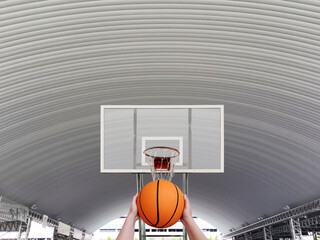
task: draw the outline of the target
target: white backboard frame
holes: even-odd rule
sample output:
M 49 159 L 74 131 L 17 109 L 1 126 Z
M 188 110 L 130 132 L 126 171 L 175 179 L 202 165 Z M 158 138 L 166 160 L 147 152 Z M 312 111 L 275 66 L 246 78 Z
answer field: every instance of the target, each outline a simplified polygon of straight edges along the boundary
M 218 169 L 175 169 L 175 173 L 223 173 L 224 171 L 224 105 L 101 105 L 100 112 L 100 172 L 103 173 L 150 173 L 150 169 L 105 169 L 104 162 L 104 134 L 105 130 L 104 125 L 104 113 L 105 109 L 220 109 L 221 114 L 220 117 L 220 168 Z

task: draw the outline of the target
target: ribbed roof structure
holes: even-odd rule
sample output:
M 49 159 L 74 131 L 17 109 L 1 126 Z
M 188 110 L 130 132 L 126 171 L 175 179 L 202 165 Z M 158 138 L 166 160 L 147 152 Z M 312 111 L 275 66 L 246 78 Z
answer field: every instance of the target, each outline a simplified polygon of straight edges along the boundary
M 135 176 L 128 174 L 101 175 L 99 171 L 100 145 L 100 104 L 220 104 L 225 106 L 225 174 L 194 174 L 190 176 L 189 193 L 194 214 L 206 220 L 223 232 L 228 233 L 229 229 L 257 221 L 257 217 L 268 216 L 281 212 L 285 205 L 294 206 L 319 198 L 320 194 L 320 13 L 320 2 L 315 0 L 289 1 L 271 0 L 265 1 L 185 0 L 125 0 L 79 1 L 65 0 L 33 1 L 12 0 L 0 2 L 0 194 L 29 206 L 36 204 L 39 211 L 92 232 L 111 220 L 127 212 L 132 195 L 136 192 Z

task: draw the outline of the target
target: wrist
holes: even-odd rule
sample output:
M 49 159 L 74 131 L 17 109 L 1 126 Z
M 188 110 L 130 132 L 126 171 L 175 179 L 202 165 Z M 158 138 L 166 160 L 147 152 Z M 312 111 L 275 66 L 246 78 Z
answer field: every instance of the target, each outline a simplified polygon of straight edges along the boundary
M 133 212 L 129 211 L 128 216 L 127 214 L 127 219 L 130 221 L 136 222 L 137 218 L 136 220 L 136 216 L 137 214 Z
M 194 220 L 192 216 L 188 217 L 183 218 L 183 224 L 185 225 L 189 225 L 194 223 Z

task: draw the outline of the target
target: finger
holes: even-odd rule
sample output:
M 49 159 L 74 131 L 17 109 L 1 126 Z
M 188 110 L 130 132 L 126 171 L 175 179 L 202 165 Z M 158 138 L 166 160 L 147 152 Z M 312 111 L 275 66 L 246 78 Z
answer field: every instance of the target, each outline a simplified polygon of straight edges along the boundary
M 138 193 L 136 193 L 133 197 L 133 201 L 137 199 L 138 195 Z
M 185 204 L 185 208 L 188 209 L 190 208 L 190 203 L 188 198 L 185 194 L 184 197 L 185 202 L 184 202 Z

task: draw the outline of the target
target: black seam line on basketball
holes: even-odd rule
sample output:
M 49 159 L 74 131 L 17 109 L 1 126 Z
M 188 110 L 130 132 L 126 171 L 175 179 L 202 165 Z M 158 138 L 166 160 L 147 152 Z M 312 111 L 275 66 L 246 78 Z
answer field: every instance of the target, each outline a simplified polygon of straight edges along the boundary
M 160 181 L 158 179 L 157 184 L 157 221 L 155 225 L 157 225 L 159 222 L 159 185 Z
M 178 189 L 176 185 L 174 185 L 176 189 L 177 193 L 177 202 L 176 207 L 173 214 L 167 223 L 160 227 L 161 228 L 165 227 L 172 219 L 174 216 L 176 212 L 179 202 L 179 194 Z
M 151 223 L 151 222 L 146 216 L 143 210 L 141 203 L 142 194 L 142 190 L 141 189 L 139 200 L 140 208 L 143 214 L 146 219 L 152 226 L 157 227 L 155 225 Z

